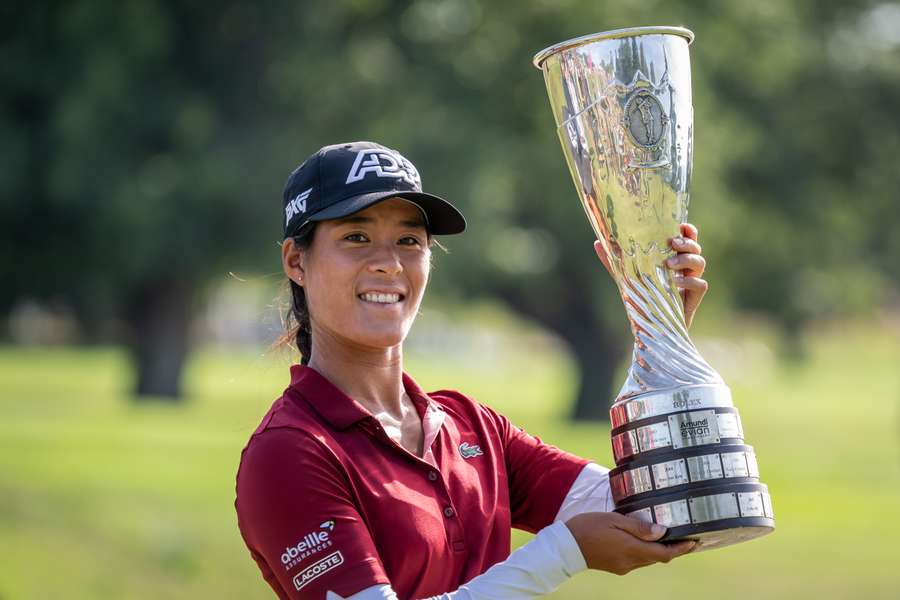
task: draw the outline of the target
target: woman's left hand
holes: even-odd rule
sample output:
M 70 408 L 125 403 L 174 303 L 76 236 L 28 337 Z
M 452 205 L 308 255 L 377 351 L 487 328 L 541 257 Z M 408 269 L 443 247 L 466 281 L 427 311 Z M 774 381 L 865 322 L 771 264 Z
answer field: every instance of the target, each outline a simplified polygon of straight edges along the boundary
M 675 280 L 683 301 L 686 325 L 690 327 L 694 314 L 708 289 L 708 283 L 701 277 L 705 269 L 706 261 L 701 255 L 702 249 L 697 241 L 698 231 L 696 227 L 688 223 L 682 223 L 681 228 L 681 235 L 669 240 L 669 244 L 679 254 L 666 260 L 667 267 L 675 271 Z M 593 243 L 595 251 L 605 268 L 612 274 L 602 243 L 598 240 Z
M 675 271 L 674 278 L 682 296 L 686 325 L 690 327 L 694 314 L 708 289 L 708 284 L 702 277 L 707 262 L 701 255 L 702 249 L 698 242 L 698 229 L 690 223 L 682 223 L 681 228 L 682 235 L 670 239 L 670 245 L 678 254 L 666 260 L 667 267 Z

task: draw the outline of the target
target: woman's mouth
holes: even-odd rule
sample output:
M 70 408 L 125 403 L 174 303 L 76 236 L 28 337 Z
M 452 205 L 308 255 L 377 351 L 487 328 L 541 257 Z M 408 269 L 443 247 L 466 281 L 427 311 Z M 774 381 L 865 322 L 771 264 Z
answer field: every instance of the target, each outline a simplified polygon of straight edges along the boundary
M 382 293 L 368 292 L 357 295 L 362 300 L 368 302 L 382 304 L 391 304 L 399 302 L 403 299 L 403 295 L 396 293 Z

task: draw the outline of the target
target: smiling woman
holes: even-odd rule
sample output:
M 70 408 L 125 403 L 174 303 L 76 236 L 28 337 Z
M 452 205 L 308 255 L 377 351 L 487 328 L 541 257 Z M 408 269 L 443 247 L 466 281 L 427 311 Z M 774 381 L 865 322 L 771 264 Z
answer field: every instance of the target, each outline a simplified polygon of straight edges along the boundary
M 613 513 L 607 470 L 531 436 L 491 409 L 452 389 L 426 393 L 402 367 L 402 345 L 416 317 L 430 274 L 432 236 L 461 233 L 466 227 L 462 215 L 447 201 L 422 191 L 418 170 L 399 153 L 369 141 L 323 147 L 292 173 L 285 186 L 282 265 L 292 290 L 293 336 L 303 359 L 291 368 L 291 383 L 272 406 L 242 452 L 237 478 L 235 505 L 241 534 L 267 582 L 281 598 L 351 598 L 355 600 L 440 597 L 446 599 L 532 597 L 547 593 L 586 567 L 621 573 L 690 551 L 689 542 L 668 546 L 655 542 L 665 529 Z M 509 555 L 511 527 L 538 533 L 534 540 Z M 684 270 L 691 267 L 695 241 L 679 238 Z
M 324 347 L 319 353 L 312 351 L 312 356 L 319 357 L 326 347 L 350 345 L 360 352 L 380 352 L 386 347 L 397 353 L 415 318 L 428 278 L 431 252 L 429 246 L 430 237 L 422 211 L 408 200 L 390 197 L 348 217 L 324 221 L 316 225 L 313 241 L 304 249 L 289 238 L 283 245 L 284 268 L 289 278 L 304 289 L 309 312 L 316 315 L 312 331 L 313 344 Z

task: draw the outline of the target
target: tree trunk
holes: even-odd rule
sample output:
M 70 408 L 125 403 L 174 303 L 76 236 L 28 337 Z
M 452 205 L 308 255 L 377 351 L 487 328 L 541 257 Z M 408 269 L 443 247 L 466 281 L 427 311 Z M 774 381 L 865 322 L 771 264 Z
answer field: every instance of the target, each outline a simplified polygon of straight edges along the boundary
M 130 348 L 136 375 L 135 393 L 137 400 L 145 400 L 151 397 L 174 402 L 181 401 L 181 376 L 189 348 L 189 329 L 192 315 L 193 287 L 187 280 L 177 279 L 154 280 L 138 287 L 130 297 L 125 316 L 131 335 Z
M 580 382 L 572 415 L 573 420 L 594 421 L 609 421 L 609 408 L 613 401 L 621 383 L 613 380 L 617 372 L 617 368 L 624 354 L 626 347 L 620 336 L 612 335 L 599 327 L 591 328 L 591 336 L 580 335 L 572 336 L 567 339 L 572 348 L 579 368 Z
M 531 301 L 533 296 L 519 291 L 500 287 L 497 292 L 513 309 L 536 320 L 562 337 L 571 347 L 579 368 L 580 382 L 575 404 L 571 415 L 573 420 L 609 421 L 609 410 L 621 383 L 613 381 L 618 365 L 629 348 L 625 341 L 633 339 L 627 334 L 627 328 L 618 317 L 612 326 L 597 315 L 592 304 L 596 299 L 583 294 L 574 294 L 564 300 L 566 310 L 548 311 L 545 303 Z

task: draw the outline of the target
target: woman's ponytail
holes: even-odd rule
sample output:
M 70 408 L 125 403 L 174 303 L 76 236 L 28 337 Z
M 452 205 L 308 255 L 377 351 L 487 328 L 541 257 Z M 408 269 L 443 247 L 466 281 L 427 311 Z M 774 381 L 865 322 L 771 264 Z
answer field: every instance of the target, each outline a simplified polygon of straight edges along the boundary
M 290 291 L 291 301 L 282 319 L 285 331 L 273 345 L 276 349 L 294 343 L 301 356 L 301 364 L 305 365 L 309 363 L 312 349 L 312 334 L 309 313 L 304 288 L 292 280 L 288 280 Z M 305 251 L 309 249 L 312 244 L 315 227 L 313 223 L 304 231 L 293 238 L 296 247 Z

